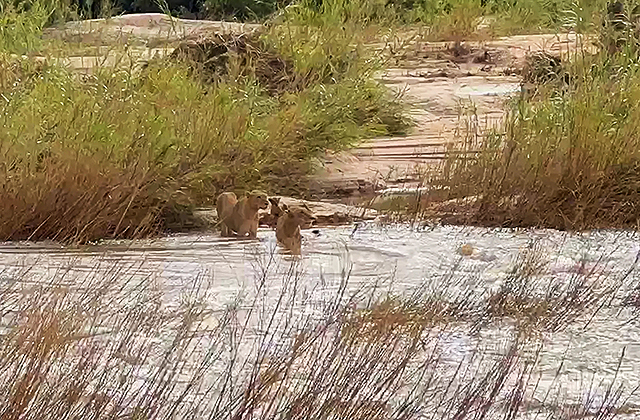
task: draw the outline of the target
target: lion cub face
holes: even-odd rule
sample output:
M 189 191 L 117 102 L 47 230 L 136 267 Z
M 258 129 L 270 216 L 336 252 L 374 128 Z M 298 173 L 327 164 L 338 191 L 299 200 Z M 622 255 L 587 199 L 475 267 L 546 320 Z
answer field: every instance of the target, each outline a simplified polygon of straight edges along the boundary
M 311 211 L 304 203 L 302 207 L 289 207 L 286 211 L 292 223 L 303 228 L 306 228 L 312 225 L 316 220 L 316 218 Z
M 266 209 L 269 205 L 267 194 L 265 192 L 258 190 L 254 190 L 247 194 L 247 200 L 248 206 L 252 209 L 257 210 L 262 209 L 262 210 Z
M 309 225 L 317 219 L 306 205 L 292 207 L 290 208 L 283 204 L 282 209 L 284 213 L 278 220 L 276 228 L 276 235 L 277 241 L 294 254 L 299 255 L 301 252 L 301 246 L 302 238 L 300 228 Z

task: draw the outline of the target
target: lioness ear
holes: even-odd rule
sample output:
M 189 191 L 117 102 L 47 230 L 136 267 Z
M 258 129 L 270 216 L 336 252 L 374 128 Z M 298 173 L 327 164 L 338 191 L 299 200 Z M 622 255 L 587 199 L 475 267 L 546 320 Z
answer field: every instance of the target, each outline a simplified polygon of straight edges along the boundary
M 283 211 L 288 212 L 289 212 L 289 210 L 288 206 L 284 203 L 283 202 L 281 206 Z

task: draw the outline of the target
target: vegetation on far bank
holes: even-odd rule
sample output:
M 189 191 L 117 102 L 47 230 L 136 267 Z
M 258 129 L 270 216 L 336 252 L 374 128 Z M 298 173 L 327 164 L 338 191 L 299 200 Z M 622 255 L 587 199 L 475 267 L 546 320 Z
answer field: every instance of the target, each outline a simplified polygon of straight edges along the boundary
M 587 46 L 563 57 L 553 56 L 543 51 L 529 55 L 521 72 L 523 80 L 521 93 L 506 103 L 506 115 L 498 126 L 486 127 L 472 106 L 461 110 L 460 144 L 450 146 L 451 154 L 436 169 L 427 171 L 422 179 L 427 191 L 378 200 L 376 206 L 381 210 L 399 216 L 398 220 L 415 220 L 421 217 L 437 219 L 441 222 L 496 227 L 536 227 L 566 230 L 583 230 L 603 228 L 624 228 L 637 229 L 640 225 L 640 158 L 639 151 L 640 115 L 640 6 L 634 2 L 624 2 L 603 9 L 600 24 L 593 28 L 597 52 Z
M 480 136 L 476 130 L 468 130 L 465 147 L 472 152 L 469 159 L 451 159 L 437 178 L 446 189 L 448 198 L 472 197 L 450 221 L 491 226 L 540 227 L 574 230 L 598 228 L 638 228 L 640 224 L 640 179 L 637 172 L 640 167 L 640 92 L 639 17 L 626 13 L 627 23 L 617 29 L 607 25 L 602 30 L 600 51 L 594 54 L 583 50 L 561 61 L 541 54 L 530 57 L 527 73 L 529 90 L 511 102 L 503 125 Z
M 0 240 L 52 239 L 64 242 L 85 242 L 102 238 L 136 238 L 181 227 L 192 222 L 188 218 L 193 207 L 210 204 L 220 190 L 261 187 L 270 193 L 308 194 L 308 179 L 314 160 L 327 150 L 340 151 L 356 144 L 363 137 L 403 133 L 409 124 L 400 100 L 373 78 L 383 68 L 385 54 L 364 45 L 398 23 L 414 21 L 401 14 L 392 2 L 325 0 L 322 3 L 303 1 L 279 9 L 260 34 L 218 41 L 211 49 L 226 52 L 197 58 L 189 54 L 151 60 L 141 72 L 131 66 L 97 66 L 91 74 L 81 76 L 55 61 L 69 52 L 40 37 L 45 26 L 78 14 L 78 5 L 68 1 L 4 2 L 0 19 Z M 439 180 L 450 198 L 477 196 L 476 208 L 465 212 L 464 222 L 507 226 L 550 226 L 568 230 L 600 226 L 633 226 L 637 222 L 634 177 L 636 52 L 631 46 L 613 53 L 604 47 L 599 56 L 578 55 L 557 84 L 542 83 L 535 98 L 522 98 L 514 103 L 503 132 L 481 137 L 471 135 L 468 146 L 482 151 L 475 160 L 450 162 Z M 548 11 L 533 14 L 548 23 L 520 23 L 519 26 L 548 28 L 572 15 L 574 19 L 566 28 L 598 28 L 606 9 L 603 4 L 515 3 L 509 6 L 486 0 L 477 16 L 470 2 L 432 10 L 416 20 L 428 24 L 428 37 L 456 39 L 478 32 L 479 19 L 488 9 L 509 17 L 509 12 L 535 6 Z M 131 47 L 126 43 L 111 46 L 124 60 Z M 403 12 L 420 10 L 420 2 L 403 4 Z M 32 55 L 36 51 L 49 55 L 43 62 Z M 584 16 L 569 12 L 577 4 Z
M 38 34 L 51 10 L 45 3 L 35 2 L 29 10 L 13 14 L 13 19 L 22 21 L 22 32 L 5 31 L 0 43 L 5 48 L 0 57 L 0 149 L 0 195 L 0 240 L 51 239 L 66 242 L 83 242 L 108 237 L 141 237 L 182 223 L 190 208 L 211 203 L 222 190 L 262 187 L 270 193 L 305 194 L 312 160 L 328 149 L 341 150 L 366 137 L 403 132 L 409 123 L 398 99 L 372 78 L 383 62 L 361 46 L 366 35 L 358 21 L 338 22 L 339 16 L 302 7 L 289 9 L 276 27 L 248 40 L 244 51 L 227 53 L 222 64 L 211 71 L 188 59 L 153 59 L 143 71 L 121 66 L 95 68 L 93 74 L 81 76 L 55 63 L 55 56 L 45 62 L 9 54 L 13 50 L 23 50 L 42 42 Z M 229 39 L 230 43 L 246 42 L 242 39 Z
M 483 23 L 482 36 L 507 35 L 548 31 L 562 31 L 571 30 L 582 32 L 592 29 L 592 25 L 598 21 L 607 4 L 607 0 L 516 0 L 512 1 L 494 0 L 372 0 L 342 1 L 306 0 L 299 1 L 287 0 L 55 0 L 56 11 L 49 16 L 50 22 L 68 19 L 108 17 L 124 13 L 160 12 L 188 18 L 236 20 L 246 22 L 262 22 L 290 6 L 300 6 L 318 13 L 340 13 L 348 20 L 357 16 L 369 22 L 376 22 L 386 26 L 398 24 L 418 24 L 426 26 L 432 38 L 462 39 L 478 35 L 478 24 Z M 4 3 L 19 8 L 30 8 L 40 0 L 11 0 Z

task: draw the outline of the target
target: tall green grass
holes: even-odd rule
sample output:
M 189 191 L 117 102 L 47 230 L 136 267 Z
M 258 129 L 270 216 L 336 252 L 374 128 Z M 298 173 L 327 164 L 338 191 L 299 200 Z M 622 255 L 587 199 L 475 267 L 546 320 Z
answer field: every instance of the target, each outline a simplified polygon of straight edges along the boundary
M 463 218 L 473 223 L 508 226 L 539 226 L 563 229 L 585 229 L 607 227 L 637 227 L 640 220 L 640 186 L 637 171 L 640 160 L 638 139 L 640 111 L 640 76 L 637 52 L 632 41 L 620 52 L 612 54 L 606 51 L 597 54 L 579 53 L 563 66 L 567 74 L 540 86 L 533 97 L 524 96 L 513 101 L 502 128 L 483 137 L 468 136 L 468 148 L 478 151 L 472 159 L 451 162 L 451 175 L 445 183 L 451 188 L 452 197 L 475 196 L 475 204 L 463 211 Z
M 419 24 L 428 26 L 430 36 L 435 38 L 477 37 L 477 27 L 483 18 L 490 18 L 489 31 L 484 31 L 483 36 L 573 29 L 580 32 L 588 30 L 606 7 L 606 1 L 568 0 L 516 0 L 512 1 L 496 0 L 357 0 L 353 1 L 333 0 L 201 0 L 197 1 L 179 0 L 97 0 L 90 2 L 74 0 L 57 0 L 46 7 L 54 13 L 54 19 L 82 16 L 88 18 L 108 17 L 113 14 L 127 13 L 166 12 L 178 16 L 258 22 L 262 22 L 290 7 L 300 7 L 325 14 L 340 15 L 341 19 L 347 21 L 359 20 L 365 22 L 395 27 L 405 24 Z M 38 4 L 40 0 L 6 2 L 10 4 L 29 7 L 34 4 Z
M 605 13 L 607 1 L 603 0 L 592 1 L 582 0 L 575 1 L 563 0 L 519 0 L 515 1 L 487 0 L 485 8 L 485 14 L 494 17 L 495 20 L 491 26 L 497 35 L 511 35 L 529 32 L 558 31 L 564 32 L 571 30 L 581 33 L 591 32 L 601 21 L 601 16 Z
M 0 50 L 7 51 L 7 50 L 21 53 L 29 51 L 35 48 L 39 41 L 39 35 L 46 24 L 48 23 L 51 12 L 50 8 L 46 6 L 44 2 L 38 2 L 31 7 L 27 11 L 14 7 L 12 3 L 8 2 L 4 2 L 0 4 Z
M 208 84 L 186 63 L 167 60 L 153 61 L 141 72 L 127 66 L 99 67 L 92 74 L 81 76 L 57 64 L 54 56 L 45 61 L 2 54 L 0 62 L 2 102 L 0 106 L 1 170 L 0 240 L 36 239 L 82 242 L 108 237 L 140 237 L 169 228 L 170 221 L 179 221 L 192 207 L 211 204 L 217 194 L 226 189 L 240 190 L 261 187 L 272 193 L 306 194 L 306 181 L 313 168 L 310 162 L 326 150 L 342 150 L 355 144 L 362 138 L 404 130 L 407 126 L 400 102 L 372 78 L 382 63 L 362 47 L 364 36 L 356 24 L 339 25 L 319 12 L 309 15 L 293 10 L 281 25 L 273 27 L 257 45 L 255 60 L 231 60 L 227 75 Z M 273 65 L 259 58 L 262 53 L 291 64 L 296 88 L 272 92 L 255 77 L 261 66 Z M 309 19 L 305 28 L 297 25 L 303 19 Z M 31 16 L 29 10 L 15 16 Z
M 592 1 L 584 0 L 573 1 L 567 0 L 517 0 L 513 1 L 491 0 L 442 0 L 438 1 L 420 0 L 394 0 L 382 2 L 375 0 L 363 0 L 344 4 L 334 1 L 322 2 L 322 6 L 344 16 L 359 16 L 361 21 L 375 22 L 384 26 L 396 27 L 408 24 L 423 26 L 425 36 L 431 40 L 454 40 L 458 41 L 491 37 L 534 33 L 575 31 L 583 34 L 591 31 L 600 24 L 602 15 L 606 12 L 607 1 L 603 0 Z

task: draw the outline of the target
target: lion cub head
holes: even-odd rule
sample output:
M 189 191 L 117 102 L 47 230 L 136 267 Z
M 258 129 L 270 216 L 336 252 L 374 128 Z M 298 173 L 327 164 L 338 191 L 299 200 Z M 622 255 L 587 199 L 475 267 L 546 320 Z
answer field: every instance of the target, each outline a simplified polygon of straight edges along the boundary
M 302 240 L 301 231 L 301 227 L 306 227 L 312 224 L 317 219 L 306 205 L 291 207 L 282 204 L 283 215 L 278 220 L 276 228 L 276 235 L 277 241 L 294 254 L 299 255 L 301 252 L 301 244 Z
M 281 198 L 279 197 L 271 197 L 268 199 L 271 204 L 271 208 L 270 215 L 272 215 L 276 220 L 282 215 L 284 211 L 281 206 L 280 203 Z
M 302 228 L 308 228 L 317 220 L 313 213 L 304 202 L 301 206 L 289 207 L 284 206 L 284 211 L 291 223 L 298 226 Z
M 246 195 L 248 207 L 255 211 L 262 209 L 262 210 L 266 209 L 269 205 L 268 197 L 266 193 L 262 191 L 258 190 L 254 190 Z

